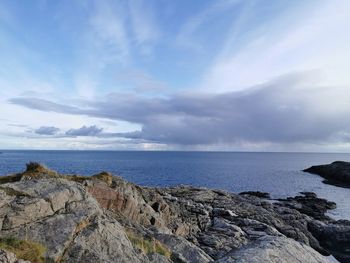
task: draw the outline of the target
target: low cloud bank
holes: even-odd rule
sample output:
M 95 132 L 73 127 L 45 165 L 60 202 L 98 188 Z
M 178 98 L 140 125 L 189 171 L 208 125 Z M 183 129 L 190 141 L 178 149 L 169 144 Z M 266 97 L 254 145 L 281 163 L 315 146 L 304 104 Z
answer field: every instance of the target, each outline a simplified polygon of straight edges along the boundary
M 238 92 L 230 92 L 219 94 L 208 94 L 200 93 L 188 95 L 175 95 L 165 98 L 147 98 L 131 94 L 110 94 L 101 100 L 93 101 L 87 101 L 84 108 L 66 105 L 42 99 L 26 97 L 13 98 L 9 102 L 29 108 L 42 111 L 81 115 L 116 120 L 121 120 L 142 125 L 142 130 L 125 133 L 105 134 L 106 137 L 121 137 L 165 144 L 188 145 L 220 144 L 241 142 L 302 143 L 324 143 L 328 141 L 349 141 L 350 125 L 348 118 L 350 111 L 350 94 L 345 87 L 324 87 L 311 82 L 303 75 L 296 74 L 283 77 L 269 83 Z M 104 136 L 103 129 L 96 126 L 84 127 L 77 129 L 72 129 L 66 132 L 66 136 Z M 45 133 L 44 128 L 41 132 Z

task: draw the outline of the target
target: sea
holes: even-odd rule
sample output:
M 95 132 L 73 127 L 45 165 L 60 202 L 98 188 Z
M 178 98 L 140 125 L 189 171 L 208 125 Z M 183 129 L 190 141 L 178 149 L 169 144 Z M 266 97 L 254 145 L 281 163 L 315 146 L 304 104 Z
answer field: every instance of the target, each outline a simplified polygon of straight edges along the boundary
M 34 161 L 39 162 L 61 173 L 68 174 L 93 175 L 101 171 L 107 171 L 120 176 L 131 182 L 145 186 L 172 186 L 181 184 L 227 190 L 236 193 L 244 191 L 258 191 L 269 192 L 272 198 L 283 198 L 296 195 L 300 192 L 307 191 L 315 192 L 319 197 L 328 199 L 337 203 L 337 208 L 329 212 L 330 216 L 336 219 L 350 219 L 350 189 L 322 183 L 323 179 L 318 176 L 301 171 L 311 165 L 326 164 L 337 160 L 350 161 L 350 154 L 336 153 L 284 153 L 250 152 L 206 152 L 152 151 L 32 151 L 0 150 L 0 175 L 6 175 L 23 171 L 27 162 Z

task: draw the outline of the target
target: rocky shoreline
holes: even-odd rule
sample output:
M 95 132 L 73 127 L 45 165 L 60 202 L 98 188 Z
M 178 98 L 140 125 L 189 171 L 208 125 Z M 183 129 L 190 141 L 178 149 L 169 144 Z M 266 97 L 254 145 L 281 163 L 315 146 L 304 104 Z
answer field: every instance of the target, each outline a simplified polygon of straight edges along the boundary
M 299 196 L 276 200 L 271 200 L 268 193 L 250 192 L 235 194 L 225 191 L 187 186 L 181 186 L 165 188 L 141 187 L 105 172 L 89 177 L 59 174 L 36 163 L 29 163 L 25 172 L 10 176 L 0 177 L 0 262 L 22 262 L 22 258 L 33 263 L 40 262 L 202 262 L 331 262 L 326 256 L 332 255 L 341 262 L 350 262 L 350 220 L 334 220 L 325 214 L 327 210 L 335 208 L 336 204 L 317 197 L 314 193 L 303 193 Z M 30 253 L 25 254 L 17 252 L 25 250 L 20 246 L 25 246 Z
M 337 186 L 343 187 L 350 188 L 350 162 L 338 161 L 336 161 L 330 164 L 313 166 L 312 166 L 302 171 L 314 174 L 316 174 L 324 178 L 325 178 L 324 183 L 331 184 Z

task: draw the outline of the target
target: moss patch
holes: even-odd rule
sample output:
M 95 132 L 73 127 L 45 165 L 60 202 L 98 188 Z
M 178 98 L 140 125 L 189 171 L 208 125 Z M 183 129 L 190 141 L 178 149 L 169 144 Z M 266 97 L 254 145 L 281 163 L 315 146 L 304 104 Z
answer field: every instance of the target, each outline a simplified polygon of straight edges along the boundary
M 31 261 L 33 263 L 45 263 L 44 256 L 43 256 L 46 251 L 46 248 L 40 244 L 30 241 L 25 240 L 21 240 L 11 237 L 8 237 L 4 238 L 0 238 L 0 248 L 9 251 L 13 253 L 17 256 L 18 259 L 22 259 Z
M 157 253 L 164 256 L 168 258 L 170 258 L 172 253 L 171 252 L 164 244 L 157 240 L 153 238 L 146 238 L 139 235 L 138 234 L 131 230 L 127 230 L 126 233 L 128 237 L 128 238 L 134 247 L 140 249 L 144 254 L 149 255 L 147 254 Z

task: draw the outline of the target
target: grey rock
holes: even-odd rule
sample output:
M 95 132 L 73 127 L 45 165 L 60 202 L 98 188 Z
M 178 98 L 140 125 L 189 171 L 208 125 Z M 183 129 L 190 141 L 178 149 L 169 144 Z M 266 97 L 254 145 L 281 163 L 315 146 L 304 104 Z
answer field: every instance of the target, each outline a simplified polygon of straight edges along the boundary
M 0 219 L 2 219 L 2 228 L 0 232 L 0 236 L 12 236 L 21 239 L 29 239 L 47 246 L 47 258 L 54 260 L 58 260 L 66 248 L 71 241 L 72 237 L 82 222 L 88 221 L 92 218 L 103 214 L 103 212 L 94 198 L 87 194 L 83 186 L 79 184 L 62 179 L 36 179 L 34 180 L 26 180 L 10 184 L 3 185 L 4 187 L 25 193 L 25 196 L 17 196 L 13 199 L 8 199 L 7 205 L 0 209 Z
M 141 262 L 145 262 L 147 259 L 141 256 L 134 250 L 132 245 L 128 239 L 123 228 L 116 220 L 104 218 L 98 218 L 92 222 L 80 232 L 76 234 L 76 235 L 62 257 L 63 262 L 85 262 L 89 263 L 102 262 L 118 262 L 123 263 L 134 262 L 136 263 Z
M 151 263 L 169 263 L 173 262 L 172 260 L 164 256 L 157 253 L 153 253 L 149 255 L 148 254 L 148 258 Z
M 160 235 L 156 235 L 156 239 L 157 239 L 163 243 L 168 247 L 175 253 L 181 255 L 177 257 L 179 257 L 186 262 L 201 263 L 211 262 L 214 260 L 209 256 L 201 249 L 182 237 L 172 235 L 162 234 L 158 234 Z
M 273 236 L 265 236 L 258 239 L 246 246 L 234 251 L 217 261 L 221 263 L 231 263 L 229 262 L 242 263 L 295 263 L 305 262 L 312 263 L 329 263 L 330 261 L 325 257 L 318 253 L 310 247 L 295 240 L 280 236 L 279 237 Z
M 32 263 L 29 261 L 24 260 L 20 259 L 17 259 L 16 255 L 14 253 L 1 249 L 0 250 L 0 262 L 3 263 Z
M 223 262 L 325 262 L 326 258 L 321 255 L 333 255 L 342 262 L 347 262 L 350 240 L 349 221 L 336 221 L 324 215 L 327 210 L 334 208 L 334 204 L 311 193 L 274 202 L 249 194 L 238 195 L 224 191 L 187 186 L 180 186 L 168 188 L 156 188 L 140 187 L 108 173 L 101 173 L 94 177 L 72 176 L 61 175 L 37 164 L 32 164 L 24 173 L 0 181 L 0 237 L 11 236 L 21 239 L 27 239 L 43 244 L 47 249 L 45 256 L 47 261 L 88 262 Z M 155 247 L 154 238 L 168 253 L 159 252 Z M 129 232 L 135 233 L 134 238 Z

